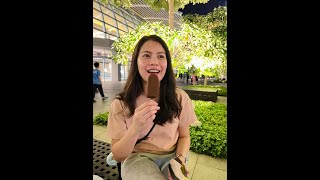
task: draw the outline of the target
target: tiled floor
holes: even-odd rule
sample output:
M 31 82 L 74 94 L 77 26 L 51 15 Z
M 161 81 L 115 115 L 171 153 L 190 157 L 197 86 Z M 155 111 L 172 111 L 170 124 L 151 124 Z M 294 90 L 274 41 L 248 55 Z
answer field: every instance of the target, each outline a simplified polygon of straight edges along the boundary
M 189 170 L 189 180 L 227 180 L 227 159 L 214 158 L 210 156 L 200 154 L 190 151 L 189 160 L 187 166 Z M 110 105 L 116 94 L 120 92 L 124 85 L 124 82 L 110 83 L 106 82 L 104 86 L 105 95 L 109 97 L 106 101 L 102 101 L 100 94 L 96 94 L 95 100 L 98 102 L 93 103 L 93 114 L 95 115 L 104 112 L 109 111 Z M 110 143 L 111 143 L 111 139 L 107 137 L 107 130 L 106 126 L 99 126 L 93 125 L 93 137 L 96 139 Z M 217 102 L 222 103 L 227 103 L 227 98 L 218 96 Z

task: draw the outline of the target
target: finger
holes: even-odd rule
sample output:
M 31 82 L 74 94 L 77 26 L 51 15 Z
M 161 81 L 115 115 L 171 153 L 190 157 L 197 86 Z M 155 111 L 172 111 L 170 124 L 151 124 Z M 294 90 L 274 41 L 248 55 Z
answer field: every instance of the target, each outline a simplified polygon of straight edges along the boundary
M 157 111 L 161 108 L 158 106 L 154 105 L 150 105 L 145 107 L 144 108 L 139 111 L 140 110 L 135 110 L 135 113 L 139 114 L 143 116 L 149 112 L 152 111 Z
M 145 108 L 145 107 L 155 105 L 156 106 L 159 104 L 155 102 L 156 101 L 150 100 L 148 101 L 147 101 L 142 104 L 137 108 L 135 109 L 138 111 L 140 111 Z
M 158 112 L 154 110 L 152 111 L 150 111 L 146 113 L 143 117 L 146 119 L 147 119 L 153 115 L 157 116 L 155 114 Z
M 154 114 L 152 115 L 148 118 L 147 117 L 146 122 L 153 121 L 155 119 L 156 115 Z
M 142 115 L 144 115 L 150 112 L 154 112 L 153 111 L 156 113 L 160 108 L 159 106 L 150 106 L 148 107 L 147 107 L 140 111 Z

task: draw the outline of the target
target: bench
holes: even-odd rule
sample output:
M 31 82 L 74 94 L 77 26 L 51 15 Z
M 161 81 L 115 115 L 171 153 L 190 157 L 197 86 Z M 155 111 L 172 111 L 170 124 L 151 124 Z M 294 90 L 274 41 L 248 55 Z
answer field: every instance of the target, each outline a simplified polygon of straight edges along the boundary
M 191 88 L 181 87 L 189 96 L 192 100 L 198 100 L 209 101 L 216 102 L 217 98 L 217 94 L 218 90 L 211 89 L 199 88 Z
M 96 175 L 97 175 L 105 180 L 117 180 L 121 179 L 119 176 L 118 166 L 111 166 L 107 164 L 106 159 L 109 154 L 110 154 L 111 150 L 111 146 L 110 144 L 93 138 L 93 174 Z

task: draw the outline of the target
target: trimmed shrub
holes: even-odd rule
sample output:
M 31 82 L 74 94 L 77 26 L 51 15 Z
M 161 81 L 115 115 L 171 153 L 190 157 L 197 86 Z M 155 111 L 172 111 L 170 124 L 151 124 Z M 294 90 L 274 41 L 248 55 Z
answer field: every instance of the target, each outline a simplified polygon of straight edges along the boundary
M 197 153 L 205 154 L 210 156 L 215 157 L 227 158 L 227 108 L 225 104 L 219 104 L 207 101 L 203 101 L 193 100 L 195 107 L 195 112 L 198 119 L 202 124 L 200 126 L 190 127 L 191 146 L 190 149 Z
M 94 116 L 93 120 L 93 124 L 95 125 L 106 126 L 107 124 L 108 116 L 109 112 L 103 112 L 105 113 L 101 113 L 95 116 Z

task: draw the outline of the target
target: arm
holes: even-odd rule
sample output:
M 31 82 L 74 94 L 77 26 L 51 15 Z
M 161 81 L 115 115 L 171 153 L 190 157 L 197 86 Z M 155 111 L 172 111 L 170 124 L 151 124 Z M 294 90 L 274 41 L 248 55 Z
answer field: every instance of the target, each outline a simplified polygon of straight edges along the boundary
M 114 159 L 118 162 L 120 162 L 124 160 L 131 154 L 133 150 L 139 134 L 135 132 L 132 128 L 129 128 L 127 132 L 125 134 L 121 139 L 112 139 L 112 144 L 111 148 L 113 153 L 113 159 Z
M 179 127 L 178 130 L 179 132 L 179 136 L 177 144 L 176 156 L 184 163 L 185 163 L 186 158 L 190 148 L 190 137 L 189 126 L 185 126 L 183 127 Z
M 98 78 L 100 82 L 102 86 L 103 84 L 102 83 L 102 79 L 100 74 L 101 74 L 100 70 L 98 70 L 98 75 L 97 73 L 98 77 Z
M 102 86 L 102 83 L 103 85 L 102 80 L 101 76 L 98 77 Z
M 188 94 L 182 90 L 180 91 L 181 99 L 182 109 L 179 119 L 180 117 L 180 124 L 178 128 L 179 136 L 177 144 L 176 155 L 181 161 L 184 164 L 189 152 L 191 141 L 189 128 L 190 124 L 194 123 L 195 122 L 197 118 L 195 113 L 194 108 L 192 101 L 189 97 Z

